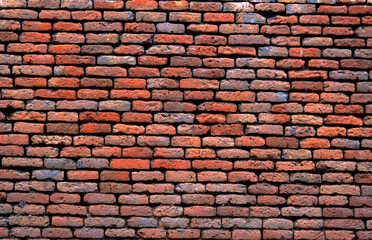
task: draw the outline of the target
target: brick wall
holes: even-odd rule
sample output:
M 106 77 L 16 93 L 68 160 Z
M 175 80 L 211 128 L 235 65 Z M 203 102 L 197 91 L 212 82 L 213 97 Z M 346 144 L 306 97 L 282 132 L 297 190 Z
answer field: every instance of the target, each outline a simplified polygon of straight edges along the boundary
M 215 1 L 91 0 L 0 0 L 0 237 L 8 239 L 52 238 L 189 239 L 372 239 L 372 59 L 372 0 L 272 0 L 243 1 L 225 0 Z

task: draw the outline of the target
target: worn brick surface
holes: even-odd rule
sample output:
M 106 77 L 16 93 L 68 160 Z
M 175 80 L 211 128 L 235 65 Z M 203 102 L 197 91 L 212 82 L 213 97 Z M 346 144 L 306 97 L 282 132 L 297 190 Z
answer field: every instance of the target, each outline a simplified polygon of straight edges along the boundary
M 0 239 L 335 239 L 372 239 L 372 0 L 366 0 L 137 0 L 0 0 Z

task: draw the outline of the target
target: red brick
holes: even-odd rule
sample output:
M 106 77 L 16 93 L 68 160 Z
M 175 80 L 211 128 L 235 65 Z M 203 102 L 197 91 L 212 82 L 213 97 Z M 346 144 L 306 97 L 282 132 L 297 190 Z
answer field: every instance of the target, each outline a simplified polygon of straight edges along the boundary
M 228 161 L 216 160 L 194 160 L 192 164 L 193 168 L 198 169 L 214 169 L 231 170 L 232 168 L 232 163 Z
M 8 193 L 7 196 L 7 201 L 12 202 L 18 202 L 22 201 L 28 203 L 34 203 L 45 204 L 49 203 L 49 196 L 44 194 L 38 193 Z
M 188 239 L 192 239 L 199 238 L 200 236 L 200 230 L 196 229 L 185 229 L 184 231 L 174 230 L 168 230 L 168 232 L 169 238 L 174 239 L 183 239 L 187 238 Z
M 129 172 L 123 171 L 102 171 L 100 175 L 100 179 L 103 181 L 129 181 Z
M 189 5 L 187 1 L 160 1 L 159 4 L 159 8 L 163 10 L 175 10 L 173 11 L 187 10 L 187 9 Z
M 318 136 L 326 136 L 333 137 L 342 136 L 346 136 L 346 129 L 341 127 L 321 127 L 317 129 Z
M 180 12 L 172 12 L 169 17 L 170 21 L 180 22 L 193 23 L 200 23 L 201 21 L 201 14 L 199 13 Z
M 175 160 L 173 159 L 169 160 L 163 159 L 165 160 L 160 159 L 156 159 L 151 163 L 151 167 L 157 169 L 155 168 L 170 169 L 189 169 L 191 165 L 190 162 L 191 161 L 181 160 Z
M 138 10 L 153 10 L 158 8 L 158 3 L 155 1 L 136 0 L 131 0 L 126 3 L 126 7 L 127 9 Z
M 307 58 L 320 57 L 321 55 L 321 51 L 319 49 L 315 48 L 291 48 L 289 51 L 289 56 L 294 57 L 303 57 Z
M 150 165 L 148 160 L 134 159 L 113 159 L 110 164 L 111 168 L 116 169 L 149 169 L 149 167 Z
M 113 1 L 101 0 L 97 0 L 99 1 L 95 1 L 95 3 L 94 8 L 99 9 L 120 9 L 124 7 L 124 2 L 120 0 Z
M 202 206 L 195 206 L 191 207 L 186 207 L 184 210 L 186 216 L 199 217 L 212 217 L 216 215 L 216 209 L 212 207 Z
M 118 67 L 89 67 L 85 70 L 87 71 L 87 75 L 106 76 L 122 77 L 126 77 L 127 76 L 127 72 L 124 68 Z
M 216 47 L 210 46 L 189 46 L 187 50 L 187 55 L 196 56 L 215 56 L 217 55 L 217 51 Z
M 173 182 L 195 182 L 196 180 L 196 175 L 194 172 L 180 171 L 167 171 L 166 174 L 166 181 Z

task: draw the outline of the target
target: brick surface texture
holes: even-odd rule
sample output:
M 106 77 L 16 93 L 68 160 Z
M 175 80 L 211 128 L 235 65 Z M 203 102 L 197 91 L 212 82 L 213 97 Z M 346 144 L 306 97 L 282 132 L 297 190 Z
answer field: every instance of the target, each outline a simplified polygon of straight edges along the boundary
M 0 239 L 314 239 L 325 240 L 372 239 L 372 0 L 203 0 L 154 1 L 150 0 L 0 0 Z

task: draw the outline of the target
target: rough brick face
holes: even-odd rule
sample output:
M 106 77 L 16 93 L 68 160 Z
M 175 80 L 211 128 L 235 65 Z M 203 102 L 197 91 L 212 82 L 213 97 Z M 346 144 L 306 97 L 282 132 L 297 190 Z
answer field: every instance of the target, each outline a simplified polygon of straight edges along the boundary
M 0 239 L 320 239 L 372 239 L 372 0 L 79 0 L 0 0 Z

